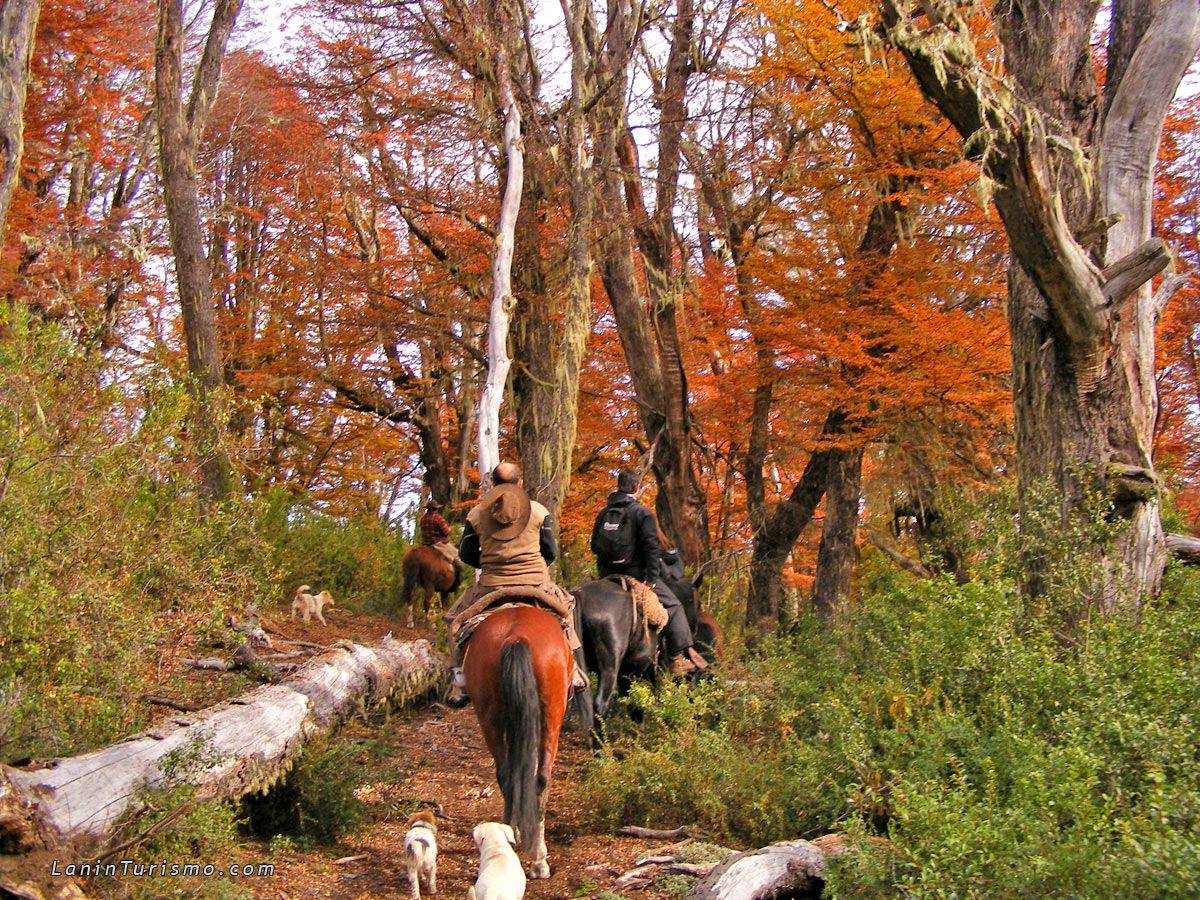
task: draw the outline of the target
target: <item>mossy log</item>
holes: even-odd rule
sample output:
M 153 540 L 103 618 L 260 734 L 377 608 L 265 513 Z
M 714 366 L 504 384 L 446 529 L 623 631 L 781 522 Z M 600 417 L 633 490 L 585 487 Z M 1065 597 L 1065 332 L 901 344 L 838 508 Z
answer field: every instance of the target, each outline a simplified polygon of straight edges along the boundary
M 141 809 L 153 794 L 182 785 L 192 785 L 202 799 L 234 798 L 270 787 L 287 773 L 307 742 L 332 732 L 358 710 L 386 703 L 403 705 L 441 685 L 448 671 L 446 660 L 428 641 L 399 642 L 387 636 L 379 647 L 343 643 L 316 657 L 289 677 L 197 712 L 172 715 L 148 731 L 95 751 L 26 768 L 0 767 L 0 848 L 9 853 L 48 847 L 96 848 L 104 845 L 121 821 Z

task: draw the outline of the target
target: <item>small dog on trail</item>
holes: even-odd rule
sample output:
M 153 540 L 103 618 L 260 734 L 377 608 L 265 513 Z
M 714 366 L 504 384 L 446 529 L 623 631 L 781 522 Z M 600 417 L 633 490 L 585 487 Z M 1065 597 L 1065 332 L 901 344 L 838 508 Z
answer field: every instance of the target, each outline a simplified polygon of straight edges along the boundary
M 437 828 L 434 813 L 427 811 L 421 811 L 409 817 L 406 825 L 407 831 L 404 842 L 405 856 L 411 900 L 420 900 L 422 887 L 429 894 L 437 894 L 436 870 L 437 866 Z
M 335 605 L 332 597 L 328 591 L 324 590 L 315 595 L 308 593 L 311 589 L 309 585 L 301 585 L 297 590 L 291 608 L 292 618 L 301 617 L 305 623 L 309 623 L 313 615 L 323 625 L 328 625 L 322 613 L 325 607 L 331 607 Z
M 526 876 L 515 850 L 517 840 L 511 825 L 495 822 L 485 822 L 476 826 L 473 833 L 474 841 L 480 853 L 479 873 L 475 885 L 468 890 L 468 900 L 520 900 L 525 896 Z

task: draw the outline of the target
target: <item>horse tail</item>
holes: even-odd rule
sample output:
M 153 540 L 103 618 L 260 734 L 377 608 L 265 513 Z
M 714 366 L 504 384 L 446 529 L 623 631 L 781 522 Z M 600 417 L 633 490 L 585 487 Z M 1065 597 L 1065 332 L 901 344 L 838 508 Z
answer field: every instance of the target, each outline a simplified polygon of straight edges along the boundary
M 497 775 L 505 798 L 505 820 L 518 829 L 521 848 L 527 850 L 535 839 L 539 820 L 539 780 L 538 775 L 542 721 L 541 699 L 530 646 L 523 638 L 505 643 L 500 652 L 500 708 L 506 758 Z

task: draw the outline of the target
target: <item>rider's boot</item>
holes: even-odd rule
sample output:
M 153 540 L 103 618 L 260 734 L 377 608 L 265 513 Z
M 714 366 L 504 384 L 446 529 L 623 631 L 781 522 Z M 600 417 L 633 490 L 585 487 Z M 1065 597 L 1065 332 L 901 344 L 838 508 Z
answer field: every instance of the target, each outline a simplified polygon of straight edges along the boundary
M 583 670 L 580 666 L 576 665 L 573 668 L 572 681 L 570 691 L 588 689 L 590 685 L 587 677 Z
M 469 704 L 470 700 L 466 692 L 465 676 L 461 667 L 453 667 L 452 672 L 451 687 L 446 699 L 446 704 L 454 708 L 462 708 Z
M 671 664 L 671 672 L 673 676 L 682 678 L 693 676 L 699 671 L 696 665 L 688 656 L 687 651 L 683 651 L 672 657 Z
M 709 663 L 693 645 L 685 651 L 691 661 L 696 667 L 698 671 L 703 672 L 709 668 Z

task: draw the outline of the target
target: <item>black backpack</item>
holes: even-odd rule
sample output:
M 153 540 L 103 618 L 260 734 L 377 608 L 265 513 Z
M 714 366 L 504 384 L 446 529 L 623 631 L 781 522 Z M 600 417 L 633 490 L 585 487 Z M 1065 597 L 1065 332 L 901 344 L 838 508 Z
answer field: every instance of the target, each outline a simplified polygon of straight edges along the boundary
M 630 514 L 631 505 L 607 507 L 601 514 L 596 523 L 593 534 L 592 545 L 593 552 L 602 563 L 610 565 L 619 565 L 631 562 L 636 552 L 636 524 Z

